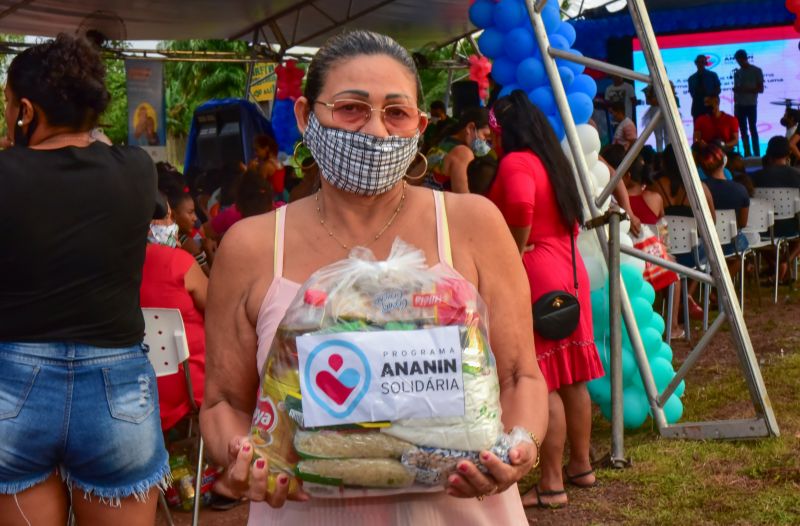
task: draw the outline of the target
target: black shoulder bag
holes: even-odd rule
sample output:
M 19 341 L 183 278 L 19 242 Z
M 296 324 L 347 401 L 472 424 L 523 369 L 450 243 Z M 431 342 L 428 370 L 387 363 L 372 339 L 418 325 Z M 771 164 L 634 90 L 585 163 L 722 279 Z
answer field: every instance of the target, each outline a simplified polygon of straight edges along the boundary
M 561 290 L 555 290 L 542 295 L 533 305 L 534 330 L 547 340 L 561 340 L 571 335 L 577 328 L 580 318 L 580 305 L 577 296 Z M 575 292 L 577 295 L 578 287 L 577 270 L 575 256 L 575 243 L 574 236 L 570 232 L 571 238 L 572 264 Z

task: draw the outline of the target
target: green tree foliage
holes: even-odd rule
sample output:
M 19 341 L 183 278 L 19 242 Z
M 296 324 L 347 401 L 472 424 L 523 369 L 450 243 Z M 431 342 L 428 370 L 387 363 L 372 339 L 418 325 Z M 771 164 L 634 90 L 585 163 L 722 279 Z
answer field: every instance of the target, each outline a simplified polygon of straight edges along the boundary
M 167 62 L 165 70 L 167 110 L 167 128 L 170 135 L 178 137 L 187 136 L 195 107 L 212 98 L 243 97 L 247 78 L 247 68 L 245 64 L 212 62 Z M 173 51 L 212 52 L 236 52 L 242 54 L 247 53 L 247 43 L 239 41 L 203 40 L 167 41 L 161 44 L 160 49 Z
M 111 97 L 109 105 L 101 117 L 99 122 L 104 131 L 114 144 L 122 144 L 127 143 L 128 131 L 128 119 L 127 96 L 125 65 L 123 60 L 108 58 L 106 62 L 106 85 Z

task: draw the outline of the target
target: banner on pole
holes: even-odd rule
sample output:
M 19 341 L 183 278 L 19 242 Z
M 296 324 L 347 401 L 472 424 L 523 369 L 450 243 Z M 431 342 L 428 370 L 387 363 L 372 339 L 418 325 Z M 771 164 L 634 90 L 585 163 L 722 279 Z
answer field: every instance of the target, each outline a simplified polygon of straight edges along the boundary
M 162 61 L 149 60 L 125 60 L 128 103 L 128 144 L 140 146 L 147 151 L 155 161 L 166 160 L 166 119 L 164 78 Z
M 276 63 L 257 63 L 253 65 L 253 73 L 250 88 L 250 94 L 253 100 L 260 103 L 263 102 L 273 101 L 275 96 L 276 78 L 275 71 Z

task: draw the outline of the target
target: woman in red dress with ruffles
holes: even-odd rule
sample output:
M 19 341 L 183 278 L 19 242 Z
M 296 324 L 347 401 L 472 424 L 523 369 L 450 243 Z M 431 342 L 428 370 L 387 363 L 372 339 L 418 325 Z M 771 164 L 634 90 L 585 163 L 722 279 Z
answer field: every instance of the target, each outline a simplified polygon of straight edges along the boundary
M 590 462 L 591 404 L 585 382 L 605 375 L 593 338 L 589 278 L 576 247 L 577 292 L 573 278 L 572 237 L 576 236 L 581 222 L 582 206 L 572 171 L 552 128 L 544 114 L 530 102 L 523 91 L 516 91 L 497 101 L 490 116 L 494 145 L 500 157 L 498 172 L 488 197 L 500 208 L 519 247 L 529 279 L 532 303 L 550 291 L 563 290 L 576 296 L 580 304 L 580 321 L 575 331 L 564 340 L 547 340 L 534 329 L 536 358 L 548 385 L 550 422 L 542 450 L 542 471 L 539 483 L 523 500 L 524 504 L 548 508 L 565 506 L 567 502 L 563 481 L 582 487 L 594 486 L 595 478 Z M 562 460 L 566 437 L 570 444 L 570 460 L 562 470 Z

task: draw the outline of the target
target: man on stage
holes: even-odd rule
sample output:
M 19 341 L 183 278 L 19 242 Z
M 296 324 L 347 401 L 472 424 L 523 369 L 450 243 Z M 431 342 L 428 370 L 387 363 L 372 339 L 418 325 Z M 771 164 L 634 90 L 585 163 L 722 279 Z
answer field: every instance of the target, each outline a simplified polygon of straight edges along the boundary
M 756 157 L 760 157 L 760 148 L 757 127 L 757 105 L 758 95 L 764 92 L 764 84 L 763 73 L 761 69 L 749 63 L 747 52 L 743 49 L 737 50 L 734 56 L 740 67 L 733 72 L 734 83 L 734 113 L 739 122 L 745 157 L 751 156 L 750 137 L 752 137 L 752 152 Z M 748 138 L 748 126 L 751 134 Z
M 701 115 L 710 114 L 711 108 L 706 105 L 706 98 L 710 96 L 718 96 L 721 90 L 721 86 L 719 78 L 717 74 L 706 69 L 708 65 L 708 58 L 704 55 L 698 55 L 695 60 L 697 68 L 697 72 L 690 76 L 688 80 L 688 87 L 692 100 L 691 116 L 696 119 Z

